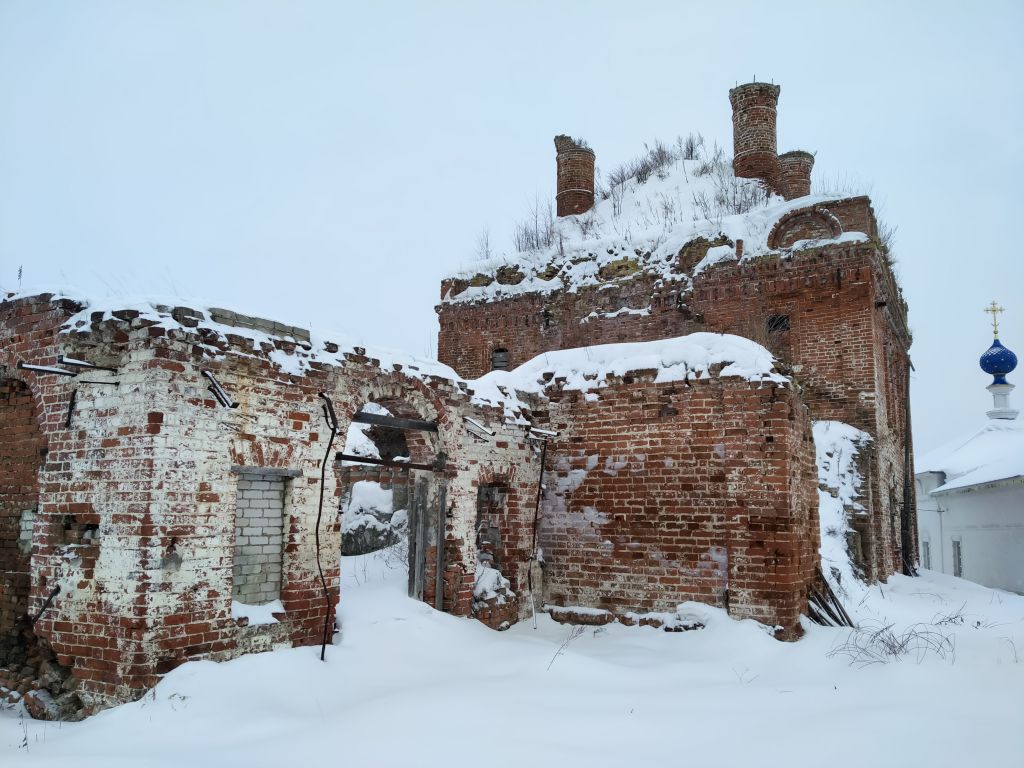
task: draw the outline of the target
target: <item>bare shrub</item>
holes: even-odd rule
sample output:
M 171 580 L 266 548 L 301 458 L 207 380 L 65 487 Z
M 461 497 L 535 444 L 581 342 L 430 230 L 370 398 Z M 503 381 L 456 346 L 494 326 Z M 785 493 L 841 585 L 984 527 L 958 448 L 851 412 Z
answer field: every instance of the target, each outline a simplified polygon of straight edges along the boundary
M 407 570 L 409 566 L 409 542 L 407 533 L 403 532 L 396 543 L 390 546 L 378 550 L 373 553 L 373 557 L 382 561 L 389 570 Z
M 646 183 L 653 170 L 653 165 L 648 158 L 640 158 L 634 167 L 634 176 L 639 184 Z
M 544 203 L 537 197 L 534 201 L 526 217 L 515 225 L 513 233 L 513 242 L 517 251 L 535 251 L 549 248 L 555 244 L 557 240 L 554 211 L 550 202 Z
M 890 268 L 895 267 L 896 261 L 893 251 L 894 240 L 898 228 L 889 224 L 883 220 L 878 219 L 877 226 L 878 235 L 877 239 L 879 248 L 883 253 Z
M 640 184 L 646 183 L 652 174 L 662 179 L 667 178 L 667 169 L 683 157 L 685 142 L 681 139 L 677 140 L 676 145 L 672 147 L 657 138 L 651 145 L 645 145 L 645 150 L 643 154 L 615 168 L 608 176 L 608 196 L 614 197 L 616 188 L 620 188 L 628 181 L 634 179 Z M 691 135 L 695 147 L 697 139 Z
M 587 239 L 592 234 L 597 232 L 597 221 L 592 215 L 581 215 L 574 218 L 580 234 L 583 239 Z
M 816 194 L 838 197 L 853 197 L 871 194 L 871 185 L 847 174 L 834 174 L 836 175 L 815 178 L 813 188 Z
M 702 135 L 690 133 L 684 140 L 681 136 L 677 140 L 677 146 L 682 160 L 696 160 L 697 152 L 703 148 L 704 144 L 704 139 Z
M 942 659 L 950 658 L 955 661 L 955 645 L 953 637 L 937 630 L 934 624 L 918 623 L 901 632 L 895 631 L 894 624 L 880 625 L 862 624 L 851 630 L 846 640 L 829 651 L 828 657 L 847 656 L 851 665 L 860 667 L 898 660 L 906 656 L 912 656 L 918 664 L 931 653 Z
M 716 145 L 715 154 L 710 158 L 698 158 L 697 175 L 710 177 L 712 184 L 712 192 L 702 191 L 692 193 L 696 219 L 702 218 L 717 227 L 721 226 L 722 219 L 726 216 L 745 214 L 757 208 L 768 205 L 770 198 L 768 190 L 756 180 L 736 178 L 733 174 L 731 168 L 725 161 L 721 148 Z
M 573 625 L 570 629 L 566 638 L 556 651 L 548 665 L 547 670 L 550 670 L 552 666 L 559 656 L 563 655 L 568 649 L 571 643 L 585 632 L 585 627 L 580 625 Z
M 478 236 L 475 255 L 475 258 L 482 261 L 491 259 L 493 256 L 493 252 L 490 239 L 489 229 L 485 227 Z

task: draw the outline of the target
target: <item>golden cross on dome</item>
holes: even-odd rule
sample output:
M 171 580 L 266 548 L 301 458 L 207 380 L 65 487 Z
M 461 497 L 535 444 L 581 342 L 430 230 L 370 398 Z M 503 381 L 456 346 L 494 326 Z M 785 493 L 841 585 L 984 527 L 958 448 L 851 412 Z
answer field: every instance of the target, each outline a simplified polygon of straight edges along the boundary
M 984 311 L 992 315 L 993 332 L 995 337 L 998 338 L 998 315 L 1006 310 L 998 305 L 996 301 L 993 300 L 989 306 L 982 311 Z

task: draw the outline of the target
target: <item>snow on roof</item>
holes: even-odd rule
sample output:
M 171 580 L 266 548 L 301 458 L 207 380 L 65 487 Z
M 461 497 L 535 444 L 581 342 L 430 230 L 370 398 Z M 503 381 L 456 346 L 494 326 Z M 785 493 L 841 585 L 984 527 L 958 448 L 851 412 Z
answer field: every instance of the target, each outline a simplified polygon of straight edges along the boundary
M 178 297 L 95 297 L 61 286 L 0 296 L 1 303 L 50 293 L 53 300 L 69 299 L 81 305 L 82 309 L 67 320 L 62 329 L 66 334 L 91 325 L 93 313 L 101 313 L 101 320 L 110 320 L 116 312 L 133 311 L 162 328 L 187 332 L 195 330 L 178 321 L 172 314 L 175 308 L 183 307 L 203 313 L 197 327 L 212 331 L 222 339 L 230 335 L 251 339 L 255 347 L 267 350 L 267 357 L 285 373 L 297 376 L 304 376 L 312 363 L 340 366 L 348 354 L 363 354 L 385 373 L 399 372 L 415 378 L 437 377 L 469 389 L 469 384 L 451 368 L 436 360 L 416 356 L 382 347 L 363 346 L 345 333 L 297 327 L 217 309 L 207 301 Z M 514 392 L 503 392 L 492 384 L 472 385 L 471 402 L 477 405 L 503 408 L 507 418 L 521 423 L 528 406 L 517 398 Z M 282 340 L 295 343 L 294 349 L 282 349 L 274 343 Z M 237 324 L 213 318 L 233 315 L 238 317 Z
M 565 379 L 565 388 L 589 392 L 607 385 L 608 376 L 620 376 L 633 371 L 656 369 L 658 382 L 711 377 L 710 367 L 722 366 L 717 376 L 786 383 L 790 380 L 776 371 L 772 354 L 762 346 L 740 336 L 704 332 L 665 340 L 601 345 L 543 353 L 511 371 L 493 371 L 475 380 L 463 380 L 453 369 L 435 360 L 419 358 L 384 348 L 358 347 L 345 334 L 308 331 L 309 342 L 302 341 L 285 331 L 273 333 L 243 325 L 235 326 L 211 319 L 215 311 L 201 302 L 179 298 L 145 299 L 108 298 L 94 299 L 66 291 L 52 291 L 54 299 L 69 298 L 84 306 L 62 326 L 65 333 L 91 325 L 94 313 L 102 313 L 103 321 L 114 317 L 114 312 L 133 311 L 167 330 L 192 331 L 171 315 L 175 307 L 184 307 L 204 313 L 198 327 L 211 330 L 223 338 L 230 334 L 251 339 L 256 347 L 267 349 L 269 359 L 286 373 L 302 377 L 313 362 L 340 367 L 345 355 L 362 351 L 385 372 L 398 372 L 417 378 L 440 377 L 468 390 L 472 404 L 503 409 L 506 420 L 522 424 L 530 408 L 518 394 L 543 394 L 547 380 Z M 282 339 L 296 342 L 294 349 L 280 349 L 274 342 Z M 21 294 L 2 299 L 7 302 L 31 294 Z M 272 322 L 243 316 L 245 321 Z
M 588 392 L 606 386 L 608 378 L 642 370 L 656 369 L 656 382 L 710 378 L 712 366 L 721 365 L 719 377 L 737 377 L 753 381 L 789 382 L 788 378 L 775 371 L 772 353 L 755 342 L 736 335 L 701 332 L 680 337 L 654 341 L 598 345 L 543 353 L 511 371 L 492 371 L 471 384 L 471 388 L 488 385 L 528 393 L 543 393 L 548 383 L 558 379 L 565 379 L 564 389 Z
M 965 438 L 958 438 L 916 459 L 915 473 L 940 472 L 945 474 L 945 483 L 931 492 L 940 493 L 1017 477 L 1024 476 L 1024 423 L 1020 418 L 1012 419 L 990 419 L 982 429 Z
M 304 375 L 312 362 L 338 366 L 346 355 L 364 350 L 367 357 L 378 361 L 379 368 L 389 371 L 400 369 L 407 374 L 420 377 L 431 376 L 452 380 L 460 380 L 454 370 L 440 362 L 381 347 L 368 347 L 358 343 L 347 333 L 290 326 L 259 318 L 240 315 L 238 323 L 214 319 L 230 312 L 203 301 L 178 297 L 169 298 L 163 297 L 127 298 L 115 297 L 93 298 L 62 293 L 63 297 L 72 298 L 85 306 L 65 323 L 64 330 L 69 332 L 90 324 L 94 313 L 103 313 L 103 320 L 114 318 L 114 312 L 133 311 L 167 330 L 191 331 L 170 314 L 177 306 L 200 311 L 205 316 L 197 322 L 199 327 L 213 331 L 223 338 L 230 334 L 250 339 L 258 346 L 265 343 L 273 349 L 275 340 L 287 340 L 299 343 L 294 352 L 285 352 L 278 349 L 270 352 L 270 357 L 284 372 L 299 376 Z M 309 342 L 291 332 L 289 328 L 308 333 Z M 265 330 L 275 325 L 282 330 Z
M 549 293 L 560 290 L 571 291 L 605 282 L 600 270 L 628 260 L 628 274 L 649 273 L 666 280 L 687 281 L 712 263 L 735 258 L 734 241 L 744 240 L 743 261 L 769 253 L 768 238 L 773 225 L 787 212 L 837 200 L 843 196 L 812 195 L 788 201 L 765 193 L 757 180 L 735 178 L 728 161 L 699 158 L 694 160 L 676 159 L 641 182 L 634 176 L 613 189 L 613 193 L 603 199 L 599 195 L 591 211 L 554 220 L 554 245 L 543 250 L 507 253 L 499 257 L 476 261 L 448 276 L 471 284 L 460 292 L 443 296 L 442 303 L 468 303 L 497 300 L 527 293 Z M 700 237 L 712 242 L 725 237 L 731 244 L 715 246 L 688 276 L 678 270 L 677 255 L 684 246 Z M 788 250 L 795 251 L 835 242 L 831 239 L 799 242 Z M 867 234 L 847 232 L 835 240 L 846 243 L 868 240 Z

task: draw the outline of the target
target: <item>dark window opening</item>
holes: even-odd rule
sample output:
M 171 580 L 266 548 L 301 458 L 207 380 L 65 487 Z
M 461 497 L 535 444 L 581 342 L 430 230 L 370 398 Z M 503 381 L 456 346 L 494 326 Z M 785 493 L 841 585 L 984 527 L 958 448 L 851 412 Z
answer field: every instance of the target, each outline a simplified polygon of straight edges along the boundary
M 507 370 L 509 366 L 509 358 L 508 351 L 503 348 L 497 348 L 492 351 L 491 356 L 491 370 Z
M 495 567 L 500 567 L 503 547 L 502 538 L 502 530 L 508 524 L 507 517 L 508 489 L 504 484 L 493 484 L 481 485 L 478 489 L 476 533 L 478 557 L 481 561 L 491 563 Z
M 770 315 L 766 321 L 766 328 L 769 333 L 780 333 L 790 331 L 790 319 L 788 315 Z

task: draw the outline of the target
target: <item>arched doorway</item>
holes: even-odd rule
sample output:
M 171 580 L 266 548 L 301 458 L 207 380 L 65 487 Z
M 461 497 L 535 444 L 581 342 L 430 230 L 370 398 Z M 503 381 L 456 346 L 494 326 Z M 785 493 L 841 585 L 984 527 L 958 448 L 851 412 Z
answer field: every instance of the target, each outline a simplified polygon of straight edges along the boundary
M 441 445 L 436 415 L 428 405 L 413 406 L 407 396 L 370 392 L 365 401 L 352 415 L 344 450 L 339 453 L 336 470 L 341 490 L 342 555 L 358 555 L 388 548 L 393 567 L 408 568 L 408 595 L 444 610 L 444 560 L 446 489 L 445 479 L 446 457 Z

